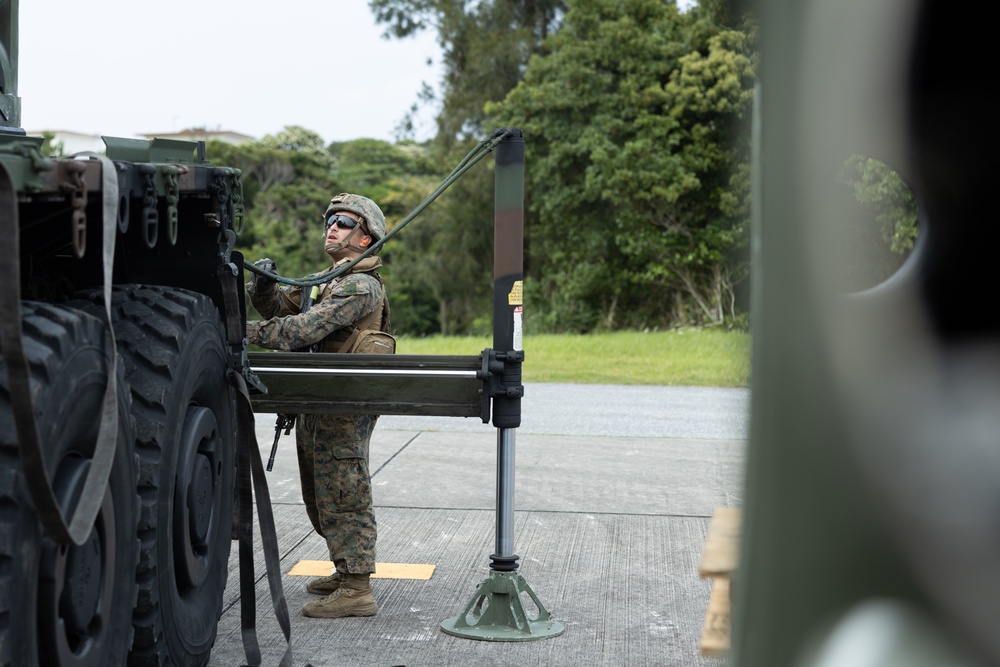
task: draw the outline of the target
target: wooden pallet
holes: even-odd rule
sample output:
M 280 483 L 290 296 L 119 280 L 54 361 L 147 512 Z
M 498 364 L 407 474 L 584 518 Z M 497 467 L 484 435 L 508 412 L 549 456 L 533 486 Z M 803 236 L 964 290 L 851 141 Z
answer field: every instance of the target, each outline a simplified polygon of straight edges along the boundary
M 709 526 L 699 569 L 699 577 L 712 579 L 713 584 L 702 632 L 700 649 L 702 656 L 725 657 L 729 654 L 731 638 L 730 612 L 731 608 L 731 579 L 737 568 L 739 557 L 739 545 L 742 521 L 741 508 L 719 507 L 714 512 Z

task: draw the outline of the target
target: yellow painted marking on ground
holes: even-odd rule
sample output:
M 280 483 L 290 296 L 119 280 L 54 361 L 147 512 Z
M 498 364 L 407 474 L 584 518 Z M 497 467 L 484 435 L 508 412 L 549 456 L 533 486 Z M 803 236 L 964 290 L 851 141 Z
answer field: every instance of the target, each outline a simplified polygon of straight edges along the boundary
M 413 579 L 422 580 L 429 580 L 437 566 L 433 564 L 381 563 L 376 563 L 376 571 L 371 577 L 376 578 Z M 300 560 L 289 572 L 289 576 L 310 576 L 314 577 L 327 576 L 333 572 L 333 562 L 317 560 Z

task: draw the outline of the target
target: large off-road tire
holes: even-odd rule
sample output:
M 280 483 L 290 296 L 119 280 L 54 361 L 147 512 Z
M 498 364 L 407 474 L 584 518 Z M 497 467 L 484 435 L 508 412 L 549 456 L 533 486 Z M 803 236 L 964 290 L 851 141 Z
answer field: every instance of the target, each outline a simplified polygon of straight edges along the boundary
M 80 546 L 58 546 L 46 537 L 35 513 L 20 464 L 17 437 L 11 410 L 7 368 L 0 358 L 0 664 L 4 667 L 99 667 L 123 664 L 132 641 L 131 610 L 136 598 L 134 577 L 138 548 L 136 536 L 138 504 L 130 402 L 122 371 L 118 365 L 118 422 L 117 447 L 103 503 L 88 539 Z M 82 312 L 46 304 L 23 302 L 24 350 L 31 373 L 32 398 L 47 469 L 65 517 L 72 515 L 94 452 L 111 355 L 106 342 L 106 324 Z
M 128 663 L 132 666 L 204 665 L 215 640 L 228 571 L 235 464 L 235 395 L 226 379 L 227 357 L 224 334 L 217 310 L 208 296 L 174 288 L 143 286 L 120 286 L 113 289 L 112 322 L 132 396 L 139 459 L 140 557 L 137 571 L 138 599 L 133 616 L 135 636 Z M 99 304 L 100 293 L 88 293 L 83 297 Z

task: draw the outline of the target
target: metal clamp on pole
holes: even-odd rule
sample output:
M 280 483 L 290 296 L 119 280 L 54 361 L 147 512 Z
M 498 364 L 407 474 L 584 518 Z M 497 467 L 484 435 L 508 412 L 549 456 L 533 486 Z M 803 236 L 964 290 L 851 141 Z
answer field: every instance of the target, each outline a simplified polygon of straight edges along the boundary
M 524 358 L 524 353 L 521 349 L 502 352 L 487 347 L 482 353 L 482 368 L 477 373 L 477 378 L 483 383 L 482 394 L 482 411 L 481 416 L 483 423 L 489 423 L 491 415 L 491 399 L 501 399 L 493 402 L 492 418 L 494 426 L 498 428 L 517 428 L 520 424 L 520 400 L 525 393 L 521 379 L 521 368 Z

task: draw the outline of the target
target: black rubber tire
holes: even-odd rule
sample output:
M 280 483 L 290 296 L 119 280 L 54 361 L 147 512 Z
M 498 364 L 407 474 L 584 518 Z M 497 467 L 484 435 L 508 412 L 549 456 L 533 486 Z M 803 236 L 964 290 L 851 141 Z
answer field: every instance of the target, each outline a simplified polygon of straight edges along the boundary
M 0 358 L 0 666 L 95 667 L 123 664 L 132 641 L 131 610 L 137 596 L 133 574 L 138 557 L 137 526 L 136 463 L 132 448 L 134 431 L 121 363 L 118 368 L 118 443 L 103 505 L 90 536 L 82 546 L 59 547 L 47 538 L 34 512 L 19 460 L 18 445 L 11 409 L 7 369 Z M 22 303 L 25 354 L 28 360 L 39 436 L 53 486 L 65 515 L 69 515 L 93 456 L 110 355 L 106 345 L 106 324 L 94 317 L 71 309 L 38 303 Z
M 140 555 L 137 573 L 138 599 L 133 615 L 135 637 L 128 664 L 138 666 L 205 665 L 215 640 L 228 572 L 235 477 L 235 394 L 226 380 L 227 360 L 224 332 L 216 307 L 207 296 L 175 288 L 130 285 L 114 287 L 112 320 L 132 397 L 137 436 L 136 449 L 139 457 Z M 102 302 L 99 291 L 79 295 L 95 304 Z

